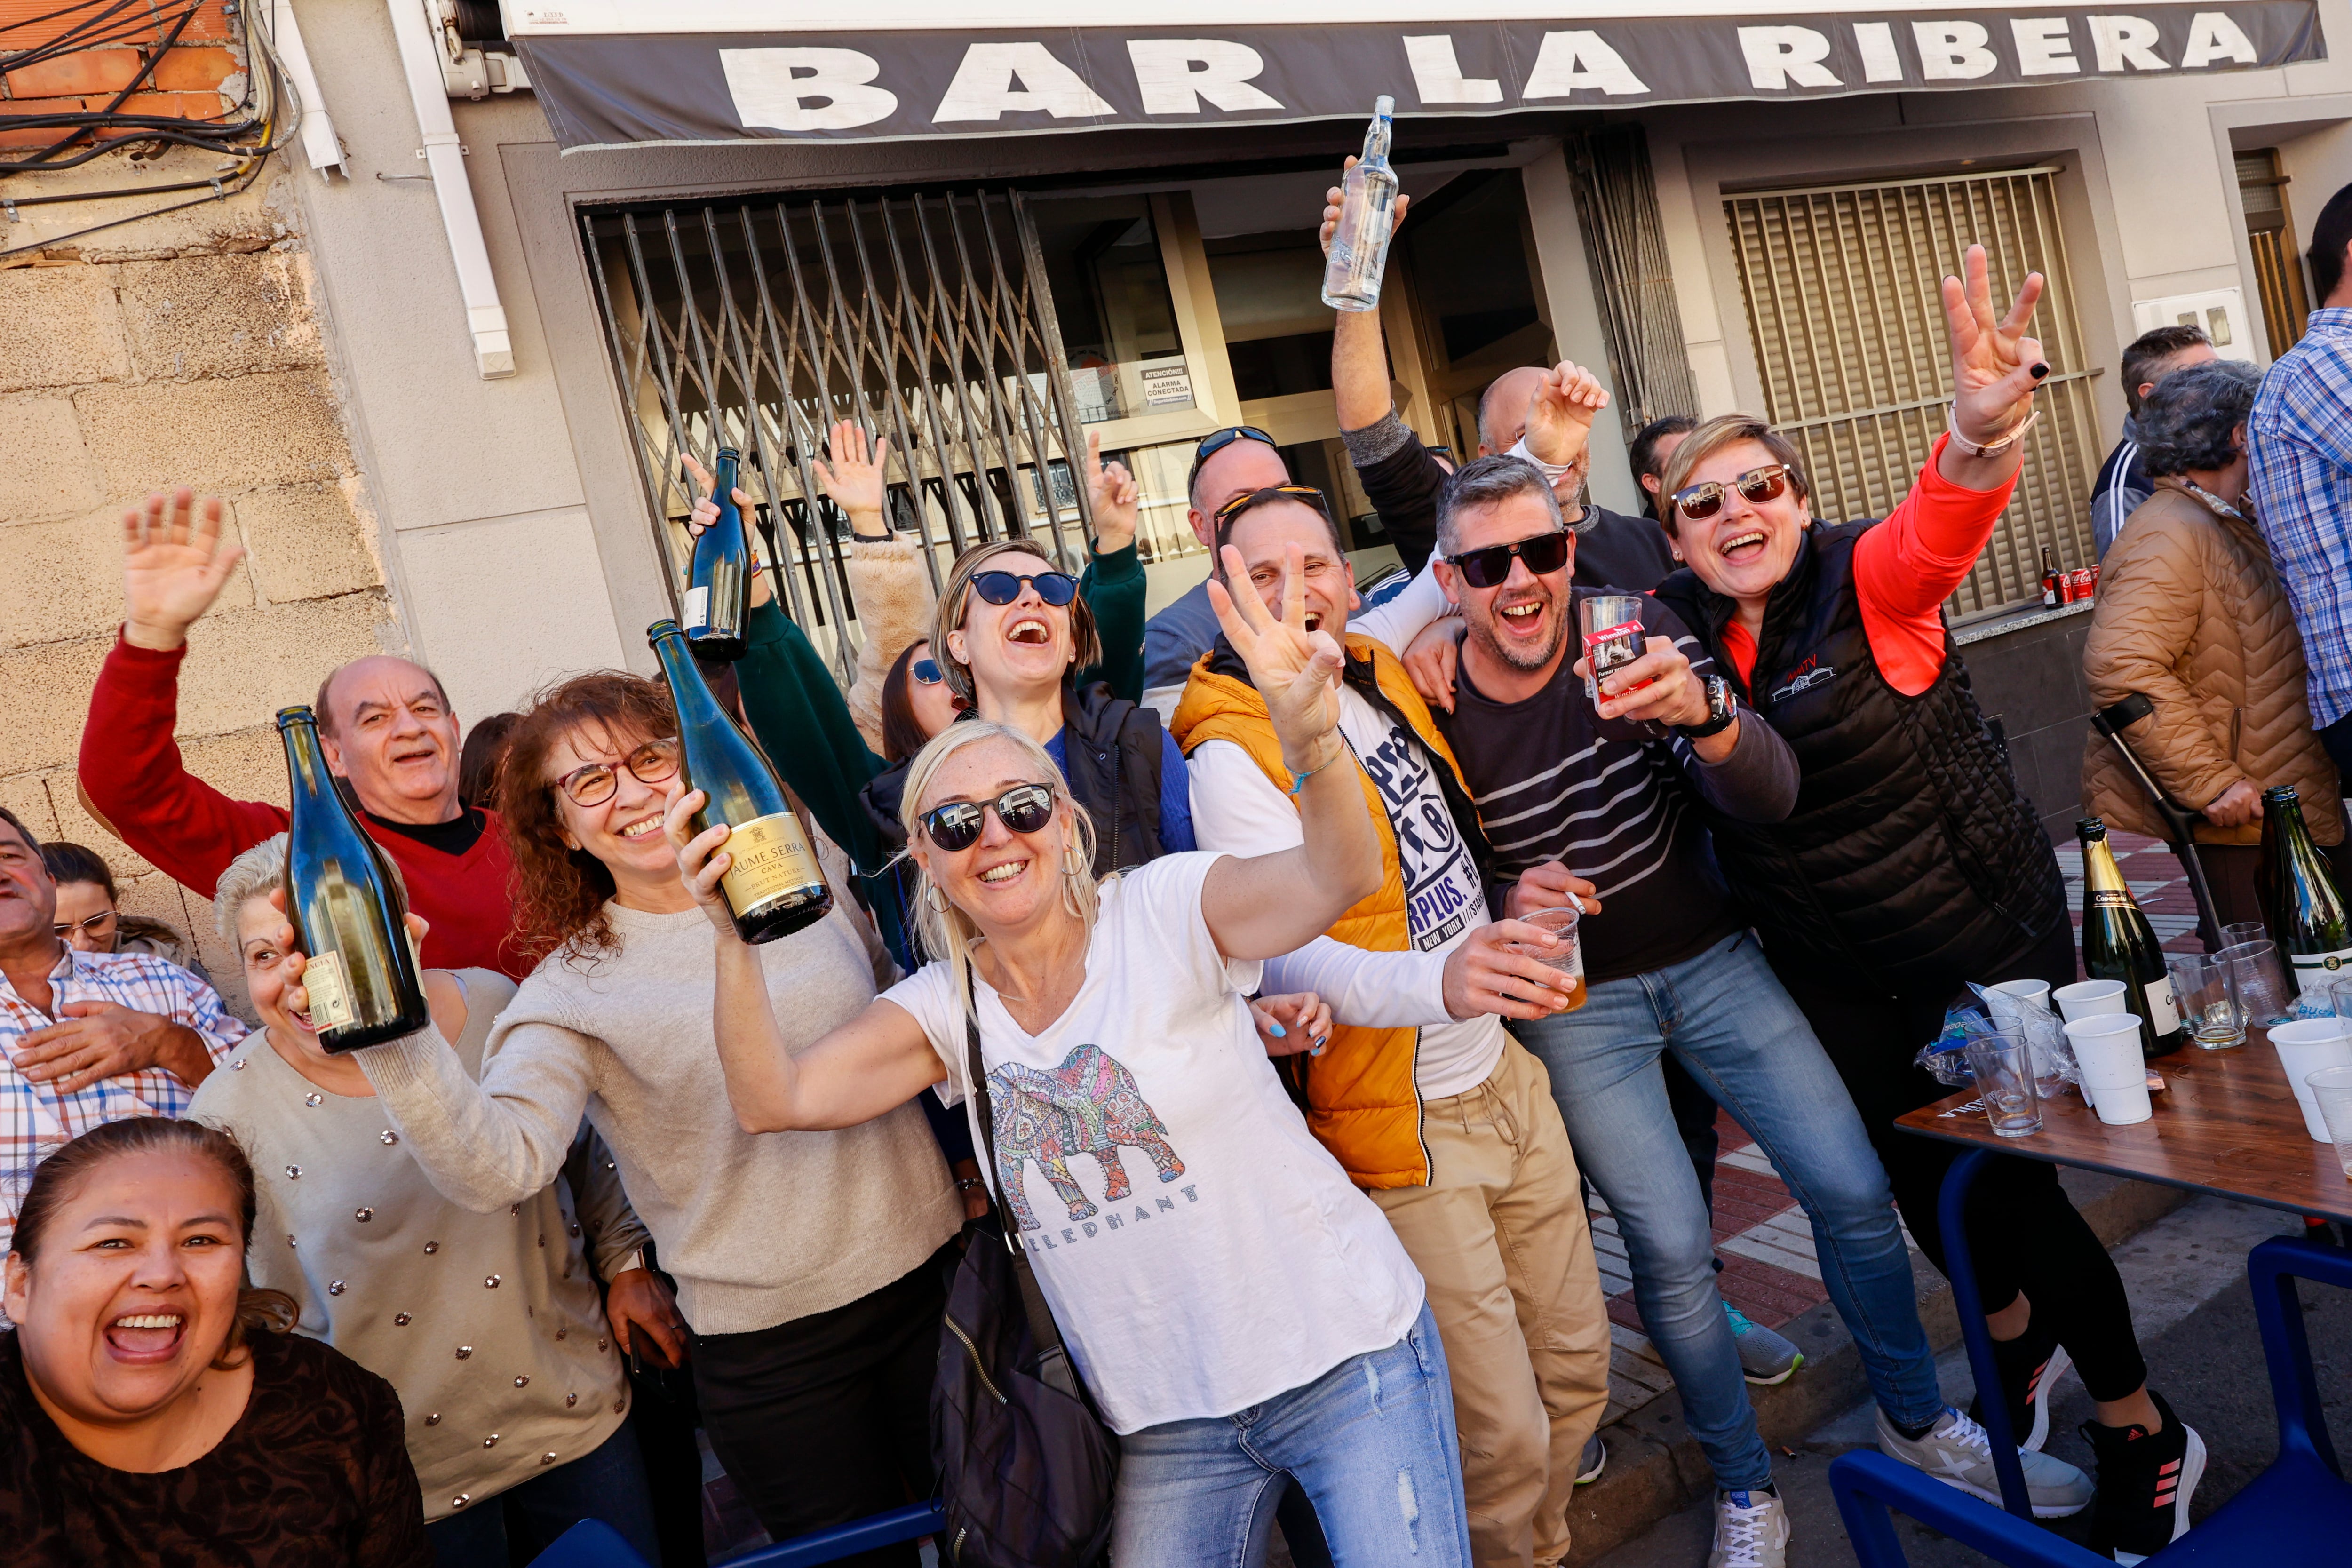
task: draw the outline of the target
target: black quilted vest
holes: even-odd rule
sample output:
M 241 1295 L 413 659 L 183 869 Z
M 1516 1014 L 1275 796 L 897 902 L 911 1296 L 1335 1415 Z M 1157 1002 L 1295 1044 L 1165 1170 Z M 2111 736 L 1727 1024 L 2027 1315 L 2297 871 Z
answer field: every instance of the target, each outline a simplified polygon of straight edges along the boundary
M 1775 952 L 1876 990 L 1954 989 L 2065 919 L 2064 890 L 2052 847 L 1972 696 L 1966 669 L 1947 631 L 1944 667 L 1928 690 L 1908 698 L 1885 679 L 1869 647 L 1851 569 L 1854 544 L 1875 521 L 1810 526 L 1789 574 L 1769 597 L 1752 681 L 1743 684 L 1721 641 L 1737 606 L 1684 568 L 1655 591 L 1706 643 L 1719 668 L 1793 749 L 1801 773 L 1798 803 L 1785 822 L 1755 825 L 1710 813 L 1709 824 L 1721 870 Z

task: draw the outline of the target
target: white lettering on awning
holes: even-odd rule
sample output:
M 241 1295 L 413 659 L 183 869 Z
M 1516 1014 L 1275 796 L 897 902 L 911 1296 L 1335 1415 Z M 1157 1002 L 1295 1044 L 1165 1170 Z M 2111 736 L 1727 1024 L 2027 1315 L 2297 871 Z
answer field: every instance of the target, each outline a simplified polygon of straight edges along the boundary
M 2181 63 L 2184 68 L 2200 68 L 2224 58 L 2242 65 L 2258 62 L 2259 55 L 2251 40 L 2235 21 L 2221 12 L 2202 12 L 2193 16 Z
M 1144 111 L 1148 114 L 1198 114 L 1203 99 L 1216 110 L 1231 112 L 1257 110 L 1284 110 L 1283 104 L 1251 82 L 1264 68 L 1264 58 L 1256 49 L 1239 43 L 1214 39 L 1128 40 L 1127 46 L 1135 71 Z
M 1922 76 L 1928 80 L 1972 79 L 1992 73 L 1999 66 L 1998 58 L 1987 46 L 1990 34 L 1981 24 L 1969 21 L 1948 20 L 1912 23 L 1915 43 L 1921 58 Z
M 1895 41 L 1892 24 L 1885 22 L 1853 23 L 1856 47 L 1864 65 L 1864 79 L 1867 83 L 1902 82 L 1905 79 L 1905 68 Z
M 1783 89 L 1791 85 L 1819 88 L 1843 85 L 1822 62 L 1832 50 L 1832 40 L 1821 31 L 1796 26 L 1738 27 L 1738 34 L 1752 85 L 1760 89 Z
M 2135 16 L 2110 15 L 2087 17 L 2094 39 L 2096 68 L 2102 72 L 2116 72 L 2128 68 L 2139 70 L 2162 70 L 2170 68 L 2153 48 L 2160 35 L 2156 23 Z
M 1007 112 L 1045 112 L 1059 120 L 1109 115 L 1117 111 L 1073 69 L 1057 58 L 1040 42 L 970 44 L 932 119 L 936 122 L 997 121 Z
M 850 129 L 884 121 L 897 110 L 898 100 L 890 90 L 871 85 L 882 69 L 877 58 L 858 51 L 830 47 L 720 48 L 721 68 L 741 125 L 799 132 Z
M 1528 100 L 1566 97 L 1578 89 L 1597 89 L 1611 95 L 1646 94 L 1650 89 L 1631 69 L 1619 53 L 1591 30 L 1547 31 L 1520 96 Z
M 2029 76 L 2078 73 L 2081 64 L 2073 54 L 2068 24 L 2064 18 L 2015 18 L 2011 25 L 2019 58 L 2021 73 Z
M 1406 36 L 1402 39 L 1419 100 L 1423 106 L 1497 103 L 1504 98 L 1501 84 L 1497 79 L 1469 79 L 1462 75 L 1455 46 L 1451 35 Z

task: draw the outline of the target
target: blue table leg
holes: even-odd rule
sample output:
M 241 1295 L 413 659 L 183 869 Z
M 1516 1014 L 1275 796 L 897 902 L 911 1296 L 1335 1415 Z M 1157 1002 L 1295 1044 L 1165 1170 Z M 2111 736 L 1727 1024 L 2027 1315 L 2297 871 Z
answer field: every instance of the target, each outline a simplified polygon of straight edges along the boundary
M 1972 1149 L 1961 1155 L 1947 1173 L 1938 1199 L 1938 1220 L 1956 1309 L 1980 1402 L 2004 1505 L 2009 1512 L 2029 1521 L 2033 1517 L 2013 1432 L 2001 1392 L 1992 1340 L 1981 1303 L 1964 1217 L 1969 1189 L 1985 1166 L 1997 1156 L 1990 1150 Z

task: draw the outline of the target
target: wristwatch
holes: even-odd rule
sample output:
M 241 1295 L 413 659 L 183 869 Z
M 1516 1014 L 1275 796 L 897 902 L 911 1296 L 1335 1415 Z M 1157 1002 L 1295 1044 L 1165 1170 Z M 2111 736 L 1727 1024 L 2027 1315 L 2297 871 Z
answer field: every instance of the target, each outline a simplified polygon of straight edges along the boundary
M 1708 717 L 1706 722 L 1693 726 L 1670 726 L 1675 733 L 1690 741 L 1716 735 L 1730 726 L 1737 716 L 1730 684 L 1727 679 L 1718 674 L 1710 674 L 1703 678 L 1703 687 L 1707 699 Z

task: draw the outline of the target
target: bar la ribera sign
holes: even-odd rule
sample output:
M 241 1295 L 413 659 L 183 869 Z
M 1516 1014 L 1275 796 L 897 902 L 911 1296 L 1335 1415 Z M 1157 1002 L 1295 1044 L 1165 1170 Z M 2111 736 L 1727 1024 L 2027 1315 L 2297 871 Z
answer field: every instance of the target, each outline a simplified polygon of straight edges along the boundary
M 1666 16 L 1662 1 L 1500 5 L 1491 10 L 1560 13 L 1480 22 L 1415 16 L 1434 7 L 1384 0 L 1320 0 L 1253 7 L 1250 21 L 1224 25 L 1213 5 L 1181 26 L 1159 5 L 1129 6 L 1134 25 L 1103 27 L 1104 8 L 1046 1 L 984 30 L 959 25 L 946 0 L 880 0 L 857 31 L 840 30 L 840 14 L 754 0 L 692 0 L 656 6 L 593 0 L 585 5 L 510 9 L 509 27 L 564 148 L 772 139 L 874 140 L 1360 117 L 1375 90 L 1394 92 L 1401 113 L 1495 114 L 1545 109 L 1963 89 L 2266 68 L 2326 56 L 2315 0 L 2091 8 L 1956 5 L 1772 12 L 1727 0 Z

